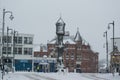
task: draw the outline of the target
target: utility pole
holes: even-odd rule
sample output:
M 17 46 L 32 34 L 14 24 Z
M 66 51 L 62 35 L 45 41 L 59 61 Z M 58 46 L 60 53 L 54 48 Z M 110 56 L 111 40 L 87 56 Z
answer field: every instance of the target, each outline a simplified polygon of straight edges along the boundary
M 4 69 L 3 58 L 3 54 L 4 42 L 4 34 L 5 22 L 5 14 L 10 13 L 11 14 L 9 18 L 10 18 L 12 21 L 14 17 L 13 16 L 11 11 L 6 11 L 4 8 L 3 11 L 3 16 L 2 29 L 2 40 L 1 53 L 1 64 L 3 68 L 2 73 L 2 80 L 3 80 Z
M 104 37 L 106 37 L 106 61 L 107 67 L 106 71 L 108 72 L 109 71 L 108 68 L 108 42 L 107 35 L 107 31 L 104 32 Z
M 14 29 L 13 36 L 13 59 L 12 63 L 14 63 L 12 65 L 13 69 L 13 73 L 15 70 L 15 47 L 16 39 L 15 38 L 17 33 L 18 36 L 18 31 L 15 31 Z
M 115 56 L 114 53 L 115 55 L 114 51 L 114 47 L 115 49 L 114 44 L 114 20 L 113 22 L 108 24 L 108 29 L 110 29 L 110 25 L 112 25 L 113 29 L 113 50 L 111 56 L 112 56 L 111 59 L 112 63 L 111 64 L 113 72 L 113 74 L 114 74 L 116 67 L 115 61 L 114 60 Z
M 13 31 L 12 30 L 12 28 L 11 30 L 8 26 L 7 29 L 7 35 L 6 40 L 7 38 L 6 42 L 7 40 L 7 46 L 6 51 L 7 55 L 6 59 L 7 57 L 7 69 L 9 65 L 8 64 L 9 59 L 8 54 L 9 54 L 8 51 L 9 45 L 8 44 L 10 39 L 9 38 L 9 30 Z M 8 69 L 7 70 L 8 72 Z

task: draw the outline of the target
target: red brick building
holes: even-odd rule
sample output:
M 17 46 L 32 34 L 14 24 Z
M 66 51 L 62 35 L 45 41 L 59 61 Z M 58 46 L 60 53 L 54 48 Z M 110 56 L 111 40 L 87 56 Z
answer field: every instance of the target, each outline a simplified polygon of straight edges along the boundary
M 71 72 L 75 72 L 73 71 L 80 72 L 90 72 L 88 73 L 94 72 L 98 72 L 98 53 L 93 51 L 88 43 L 83 40 L 79 32 L 79 31 L 78 29 L 74 38 L 74 36 L 70 36 L 68 32 L 64 35 L 63 44 L 64 42 L 64 54 L 63 52 L 64 56 L 63 54 L 65 68 L 68 68 L 68 71 Z M 47 55 L 48 57 L 55 58 L 57 57 L 56 44 L 55 46 L 56 42 L 56 36 L 55 38 L 48 42 L 47 45 L 47 52 L 44 52 L 42 46 L 40 52 L 34 52 L 34 56 L 38 56 L 38 54 L 41 58 L 43 55 Z

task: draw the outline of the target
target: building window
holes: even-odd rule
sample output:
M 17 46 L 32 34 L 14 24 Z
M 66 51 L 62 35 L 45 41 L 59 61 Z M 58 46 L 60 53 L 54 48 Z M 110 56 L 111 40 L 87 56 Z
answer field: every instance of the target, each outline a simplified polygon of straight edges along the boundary
M 18 54 L 22 54 L 22 48 L 18 48 Z
M 33 52 L 32 48 L 24 48 L 24 54 L 27 55 L 32 55 L 32 50 Z
M 14 54 L 17 54 L 17 48 L 14 48 Z
M 18 44 L 22 44 L 22 37 L 18 37 Z
M 28 54 L 27 48 L 24 48 L 24 54 Z
M 8 54 L 11 54 L 11 47 L 8 47 Z
M 3 47 L 2 50 L 3 54 L 6 54 L 6 49 L 7 51 L 6 47 Z
M 79 53 L 77 56 L 77 61 L 83 60 L 82 59 L 82 57 Z
M 24 44 L 27 44 L 27 37 L 24 37 Z
M 32 55 L 32 50 L 33 52 L 32 48 L 29 48 L 29 55 Z
M 10 36 L 6 37 L 8 36 L 4 36 L 3 42 L 4 41 L 6 44 L 7 42 L 10 43 L 12 42 L 12 37 Z M 8 37 L 8 41 L 7 39 Z
M 18 47 L 16 49 L 15 47 L 14 54 L 22 54 L 22 48 Z
M 3 52 L 2 50 L 3 54 L 7 54 L 7 47 L 3 47 Z M 11 54 L 11 47 L 8 47 L 8 54 Z
M 24 37 L 24 44 L 32 44 L 33 42 L 33 38 L 31 37 Z
M 14 41 L 16 42 L 14 43 L 22 44 L 22 37 L 15 37 Z
M 17 37 L 14 37 L 14 42 L 17 43 Z

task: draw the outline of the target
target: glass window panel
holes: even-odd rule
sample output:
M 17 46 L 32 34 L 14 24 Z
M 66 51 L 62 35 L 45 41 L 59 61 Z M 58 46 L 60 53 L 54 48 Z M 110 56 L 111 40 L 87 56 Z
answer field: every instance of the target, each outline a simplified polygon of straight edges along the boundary
M 27 44 L 27 37 L 24 37 L 24 44 Z
M 14 37 L 14 40 L 16 44 L 17 42 L 17 37 Z
M 8 47 L 8 54 L 11 54 L 11 47 Z
M 18 43 L 21 44 L 22 44 L 22 37 L 18 37 Z
M 29 44 L 32 44 L 33 40 L 33 38 L 31 37 L 29 37 Z
M 22 48 L 18 48 L 18 54 L 22 54 Z
M 17 48 L 14 48 L 14 54 L 17 54 Z
M 27 54 L 28 53 L 27 48 L 24 48 L 24 54 Z
M 32 55 L 32 48 L 29 48 L 29 54 Z

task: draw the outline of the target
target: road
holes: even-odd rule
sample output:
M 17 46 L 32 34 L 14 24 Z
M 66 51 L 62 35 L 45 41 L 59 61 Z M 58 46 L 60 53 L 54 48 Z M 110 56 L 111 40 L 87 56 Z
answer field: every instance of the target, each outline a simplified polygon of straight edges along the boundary
M 23 76 L 25 76 L 32 80 L 61 80 L 63 79 L 58 79 L 52 78 L 48 76 L 38 74 L 34 74 L 34 73 L 30 75 L 26 74 Z M 96 76 L 95 74 L 87 73 L 85 73 L 77 75 L 81 77 L 79 78 L 81 80 L 80 78 L 83 78 L 86 80 L 111 80 L 109 79 L 108 79 Z M 68 75 L 64 75 L 62 76 L 66 76 Z M 58 74 L 59 75 L 58 73 L 56 76 L 56 78 Z M 65 80 L 64 77 L 63 80 Z M 60 73 L 60 75 L 61 75 L 61 74 Z
M 56 80 L 58 79 L 50 78 L 52 77 L 42 76 L 38 74 L 33 73 L 31 74 L 23 74 L 23 75 L 31 80 Z
M 120 78 L 120 76 L 117 75 L 113 77 L 112 74 L 106 74 L 92 73 L 44 73 L 30 72 L 17 72 L 13 73 L 9 73 L 5 75 L 3 80 L 119 80 Z

